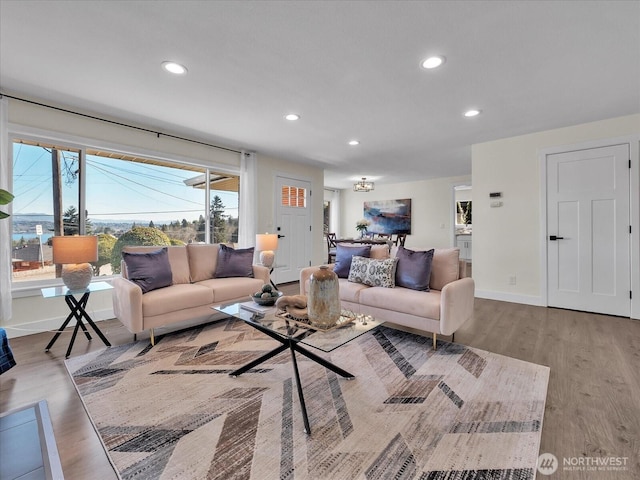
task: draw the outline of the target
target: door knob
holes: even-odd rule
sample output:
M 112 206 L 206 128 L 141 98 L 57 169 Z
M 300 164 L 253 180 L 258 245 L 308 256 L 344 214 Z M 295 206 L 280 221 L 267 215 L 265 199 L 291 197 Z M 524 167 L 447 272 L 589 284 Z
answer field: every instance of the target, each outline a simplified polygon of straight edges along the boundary
M 285 238 L 285 235 L 278 234 L 278 238 Z
M 554 241 L 564 239 L 564 237 L 552 235 L 548 238 L 552 241 Z

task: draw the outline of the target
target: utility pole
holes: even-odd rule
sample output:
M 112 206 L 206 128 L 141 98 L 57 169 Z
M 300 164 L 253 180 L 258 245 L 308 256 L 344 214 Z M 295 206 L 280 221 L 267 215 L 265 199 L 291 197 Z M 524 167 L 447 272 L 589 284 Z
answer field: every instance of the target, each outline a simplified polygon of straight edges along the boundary
M 54 236 L 61 236 L 64 231 L 63 227 L 62 206 L 62 189 L 59 154 L 57 149 L 52 149 L 51 153 L 52 165 L 53 200 L 54 232 Z M 61 278 L 62 266 L 63 265 L 55 264 L 56 274 L 56 278 Z

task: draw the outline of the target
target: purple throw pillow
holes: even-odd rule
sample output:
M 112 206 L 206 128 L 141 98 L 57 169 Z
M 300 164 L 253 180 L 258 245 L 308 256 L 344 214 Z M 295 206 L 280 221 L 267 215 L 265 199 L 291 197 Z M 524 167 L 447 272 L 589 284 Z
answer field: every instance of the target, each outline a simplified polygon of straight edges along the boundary
M 339 278 L 348 278 L 351 266 L 353 255 L 370 258 L 371 245 L 361 246 L 354 246 L 338 244 L 336 252 L 336 259 L 334 269 L 334 271 Z
M 168 249 L 165 247 L 157 251 L 142 253 L 122 252 L 123 259 L 127 268 L 127 275 L 129 280 L 139 285 L 143 293 L 146 293 L 153 290 L 172 285 L 172 274 L 168 256 Z
M 400 246 L 397 251 L 396 256 L 398 260 L 396 271 L 396 286 L 398 286 L 420 291 L 430 291 L 429 287 L 432 261 L 434 253 L 433 249 L 426 251 L 413 251 Z
M 214 278 L 241 277 L 253 277 L 253 269 L 254 247 L 243 249 L 234 249 L 221 243 L 220 246 Z

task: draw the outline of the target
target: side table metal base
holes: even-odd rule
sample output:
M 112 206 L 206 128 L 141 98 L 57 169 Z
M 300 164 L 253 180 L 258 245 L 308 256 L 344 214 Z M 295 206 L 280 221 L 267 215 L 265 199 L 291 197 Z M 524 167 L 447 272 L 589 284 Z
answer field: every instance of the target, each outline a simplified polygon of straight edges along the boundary
M 66 353 L 65 358 L 69 357 L 79 329 L 80 327 L 90 342 L 92 338 L 90 334 L 82 320 L 84 318 L 91 327 L 106 346 L 111 347 L 110 343 L 86 312 L 86 306 L 91 292 L 87 290 L 78 301 L 72 294 L 65 295 L 65 300 L 71 312 L 46 347 L 44 352 L 49 352 L 50 348 L 54 345 L 57 340 L 72 319 L 76 318 L 76 324 Z

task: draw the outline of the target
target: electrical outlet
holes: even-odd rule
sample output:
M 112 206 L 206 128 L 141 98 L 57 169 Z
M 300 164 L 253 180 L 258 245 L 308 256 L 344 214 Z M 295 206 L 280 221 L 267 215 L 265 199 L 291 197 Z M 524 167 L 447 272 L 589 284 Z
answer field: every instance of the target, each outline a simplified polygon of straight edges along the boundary
M 508 281 L 509 285 L 516 285 L 516 275 L 511 275 L 508 277 Z

